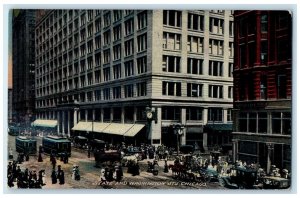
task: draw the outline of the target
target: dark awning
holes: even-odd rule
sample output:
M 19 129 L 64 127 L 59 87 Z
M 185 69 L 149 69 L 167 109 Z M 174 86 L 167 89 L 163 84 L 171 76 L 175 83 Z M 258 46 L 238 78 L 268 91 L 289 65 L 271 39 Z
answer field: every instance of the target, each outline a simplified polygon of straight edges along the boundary
M 233 124 L 207 124 L 205 127 L 206 129 L 214 131 L 231 131 L 233 130 L 232 125 Z

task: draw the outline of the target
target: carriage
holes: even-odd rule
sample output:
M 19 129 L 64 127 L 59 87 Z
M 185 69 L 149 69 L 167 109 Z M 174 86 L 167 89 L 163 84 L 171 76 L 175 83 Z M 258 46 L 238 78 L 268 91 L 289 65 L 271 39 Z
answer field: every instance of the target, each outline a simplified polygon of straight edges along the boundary
M 263 188 L 266 189 L 288 189 L 290 186 L 290 180 L 285 178 L 269 176 L 267 176 L 262 178 Z
M 111 164 L 115 162 L 120 162 L 121 160 L 121 153 L 119 151 L 115 150 L 107 150 L 109 151 L 101 150 L 97 150 L 95 151 L 94 152 L 95 162 L 95 166 L 98 167 L 102 167 L 103 162 L 104 163 L 108 163 Z
M 217 179 L 218 175 L 216 171 L 208 169 L 206 165 L 205 167 L 206 162 L 205 160 L 200 162 L 199 158 L 195 156 L 191 155 L 183 155 L 181 161 L 178 157 L 174 162 L 174 165 L 169 165 L 169 169 L 173 170 L 172 171 L 172 178 L 186 181 L 205 182 L 209 182 L 213 179 Z
M 87 145 L 88 141 L 88 139 L 86 137 L 82 136 L 75 136 L 73 140 L 74 146 L 74 147 L 83 148 Z
M 256 187 L 258 175 L 257 169 L 248 168 L 240 167 L 233 167 L 231 171 L 232 173 L 230 178 L 232 182 L 238 185 L 238 188 L 243 189 L 255 189 Z

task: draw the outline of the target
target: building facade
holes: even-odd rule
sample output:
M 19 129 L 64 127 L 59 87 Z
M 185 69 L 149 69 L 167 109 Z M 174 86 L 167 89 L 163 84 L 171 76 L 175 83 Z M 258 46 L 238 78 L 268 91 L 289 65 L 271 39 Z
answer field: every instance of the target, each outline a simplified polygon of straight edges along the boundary
M 35 87 L 34 89 L 35 78 L 34 74 L 35 70 L 35 10 L 13 10 L 13 22 L 12 27 L 13 37 L 12 41 L 13 77 L 12 103 L 13 121 L 22 125 L 29 126 L 33 120 L 35 103 L 34 101 L 35 97 Z
M 291 74 L 292 69 L 291 62 L 291 54 L 292 50 L 291 39 L 292 38 L 291 31 L 292 17 L 288 11 L 235 11 L 234 15 L 235 25 L 235 50 L 234 83 L 234 116 L 233 151 L 235 160 L 241 160 L 250 163 L 258 163 L 269 172 L 271 165 L 275 165 L 279 168 L 285 168 L 291 171 L 291 95 L 292 91 Z
M 197 144 L 206 148 L 219 142 L 229 143 L 231 133 L 220 137 L 207 134 L 203 129 L 205 125 L 210 124 L 214 125 L 232 123 L 231 113 L 233 98 L 233 19 L 231 11 L 199 11 L 149 10 L 55 10 L 48 12 L 36 25 L 36 107 L 38 111 L 37 116 L 38 120 L 57 120 L 57 133 L 69 136 L 76 134 L 75 130 L 95 131 L 116 134 L 120 134 L 135 124 L 146 127 L 137 130 L 145 130 L 147 142 L 158 145 L 163 144 L 172 146 L 176 139 L 172 126 L 177 123 L 185 126 L 183 134 L 180 139 L 181 144 Z M 145 114 L 146 107 L 150 108 L 154 115 L 150 120 Z

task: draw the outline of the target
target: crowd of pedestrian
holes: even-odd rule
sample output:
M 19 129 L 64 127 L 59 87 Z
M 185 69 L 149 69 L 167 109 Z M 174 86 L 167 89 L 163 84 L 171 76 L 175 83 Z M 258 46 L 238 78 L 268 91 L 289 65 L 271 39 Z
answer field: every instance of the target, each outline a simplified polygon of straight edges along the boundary
M 42 186 L 46 185 L 45 180 L 45 170 L 43 169 L 37 172 L 36 170 L 29 170 L 27 167 L 25 170 L 21 170 L 20 166 L 19 166 L 17 161 L 10 161 L 7 168 L 7 183 L 9 187 L 13 187 L 17 184 L 17 188 L 42 188 Z
M 115 162 L 115 163 L 111 165 L 109 164 L 102 168 L 101 168 L 100 172 L 99 185 L 103 185 L 104 186 L 108 184 L 108 182 L 115 181 L 121 181 L 123 177 L 123 170 L 121 164 L 117 162 Z
M 58 165 L 57 167 L 57 171 L 55 166 L 52 170 L 51 176 L 52 184 L 56 184 L 58 181 L 60 185 L 66 184 L 65 183 L 65 177 L 64 172 L 61 168 L 61 165 Z

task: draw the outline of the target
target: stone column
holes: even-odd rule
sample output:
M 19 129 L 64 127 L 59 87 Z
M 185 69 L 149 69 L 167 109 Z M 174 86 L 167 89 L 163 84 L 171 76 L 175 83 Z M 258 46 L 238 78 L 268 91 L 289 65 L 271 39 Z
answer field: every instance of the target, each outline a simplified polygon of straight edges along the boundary
M 85 113 L 85 122 L 87 122 L 88 118 L 88 110 L 86 108 Z
M 74 122 L 74 127 L 78 122 L 78 111 L 79 109 L 78 108 L 74 108 L 73 118 Z
M 101 110 L 100 115 L 101 113 L 100 118 L 102 123 L 103 123 L 104 113 L 104 109 L 102 107 L 101 109 L 100 112 Z
M 157 117 L 157 122 L 156 124 L 154 120 L 151 121 L 150 136 L 148 137 L 152 144 L 153 140 L 153 139 L 158 140 L 160 140 L 160 145 L 161 143 L 161 107 L 157 107 L 156 109 Z M 154 110 L 153 108 L 152 110 Z
M 95 121 L 95 109 L 93 109 L 92 112 L 92 120 Z
M 62 111 L 62 135 L 65 136 L 65 111 Z
M 124 113 L 125 115 L 124 111 L 124 107 L 121 107 L 121 122 L 123 125 L 125 120 L 125 116 Z
M 114 109 L 112 108 L 110 108 L 110 122 L 112 122 L 114 118 L 113 117 Z
M 135 123 L 137 119 L 137 107 L 134 107 L 133 123 L 134 122 Z
M 222 123 L 226 124 L 228 122 L 227 117 L 227 109 L 224 108 L 223 111 L 223 118 L 224 122 Z
M 209 150 L 208 149 L 207 144 L 208 139 L 207 141 L 208 137 L 208 134 L 203 132 L 203 141 L 202 139 L 203 143 L 202 145 L 205 151 Z
M 232 158 L 233 156 L 232 160 L 234 164 L 236 160 L 238 160 L 237 154 L 238 152 L 237 148 L 238 150 L 237 146 L 238 148 L 238 140 L 236 139 L 232 139 L 232 147 L 233 145 Z
M 61 120 L 60 115 L 60 111 L 57 111 L 57 135 L 61 134 L 60 133 L 60 124 Z
M 181 123 L 184 127 L 183 132 L 183 136 L 182 134 L 180 142 L 181 144 L 179 145 L 185 145 L 186 143 L 186 130 L 187 132 L 186 125 L 186 108 L 182 108 L 181 111 Z
M 266 143 L 267 149 L 267 169 L 266 167 L 267 171 L 267 174 L 269 174 L 271 169 L 272 161 L 272 157 L 273 153 L 274 145 L 273 143 Z
M 68 121 L 67 125 L 67 129 L 68 137 L 70 137 L 70 129 L 71 131 L 70 126 L 71 128 L 70 123 L 70 118 L 71 120 L 70 114 L 70 110 L 68 110 L 67 113 L 67 119 Z
M 202 145 L 205 151 L 209 150 L 208 149 L 207 144 L 208 139 L 208 135 L 206 131 L 205 133 L 203 129 L 203 138 L 202 142 L 203 141 Z M 203 127 L 207 124 L 208 120 L 208 110 L 209 109 L 205 108 L 203 110 Z
M 203 110 L 203 125 L 206 125 L 208 121 L 208 110 L 209 109 L 205 108 Z

